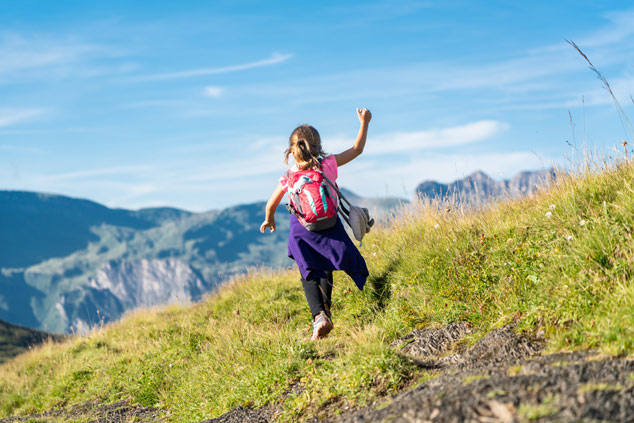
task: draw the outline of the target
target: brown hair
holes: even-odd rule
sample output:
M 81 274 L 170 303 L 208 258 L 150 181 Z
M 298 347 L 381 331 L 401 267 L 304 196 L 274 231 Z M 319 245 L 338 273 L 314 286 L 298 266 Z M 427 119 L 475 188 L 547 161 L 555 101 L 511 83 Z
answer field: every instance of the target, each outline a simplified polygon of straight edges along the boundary
M 289 138 L 289 146 L 285 151 L 285 161 L 288 165 L 288 157 L 292 154 L 299 167 L 299 163 L 302 163 L 304 169 L 320 168 L 319 158 L 325 156 L 321 143 L 320 135 L 316 129 L 308 124 L 304 124 L 294 129 Z

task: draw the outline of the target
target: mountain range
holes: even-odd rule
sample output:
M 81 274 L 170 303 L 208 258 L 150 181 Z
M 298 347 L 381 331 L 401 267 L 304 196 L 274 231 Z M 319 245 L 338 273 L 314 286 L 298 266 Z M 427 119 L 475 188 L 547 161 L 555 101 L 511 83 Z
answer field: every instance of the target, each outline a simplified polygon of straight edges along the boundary
M 492 198 L 497 198 L 506 196 L 513 197 L 531 194 L 541 187 L 549 184 L 557 177 L 553 168 L 548 170 L 526 171 L 520 172 L 511 179 L 507 180 L 496 181 L 482 171 L 477 171 L 462 179 L 446 184 L 433 181 L 426 181 L 418 185 L 415 193 L 421 198 L 450 198 L 467 203 L 473 203 Z
M 264 218 L 264 202 L 253 203 L 200 213 L 194 213 L 173 208 L 149 208 L 138 210 L 112 209 L 92 201 L 56 195 L 18 191 L 0 191 L 0 320 L 27 327 L 54 333 L 84 332 L 94 325 L 116 320 L 125 312 L 137 307 L 196 301 L 223 281 L 254 266 L 282 267 L 293 265 L 287 254 L 288 221 L 286 208 L 278 208 L 276 233 L 259 234 L 259 227 Z M 480 194 L 497 195 L 516 188 L 519 193 L 533 192 L 536 181 L 544 177 L 544 172 L 523 172 L 510 181 L 496 182 L 480 171 L 462 180 L 447 185 L 434 182 L 425 182 L 419 185 L 418 194 L 430 197 L 457 194 L 470 198 Z M 372 199 L 361 197 L 344 189 L 343 193 L 353 203 L 370 209 L 372 214 L 380 220 L 409 201 L 397 198 Z

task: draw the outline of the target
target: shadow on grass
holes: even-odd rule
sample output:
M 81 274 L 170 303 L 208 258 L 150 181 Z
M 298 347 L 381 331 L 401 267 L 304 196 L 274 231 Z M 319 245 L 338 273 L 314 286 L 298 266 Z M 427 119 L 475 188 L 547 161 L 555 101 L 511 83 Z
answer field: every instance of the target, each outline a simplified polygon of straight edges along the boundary
M 392 291 L 390 284 L 390 278 L 392 273 L 397 269 L 400 264 L 400 260 L 395 260 L 388 265 L 380 274 L 371 274 L 368 278 L 368 285 L 371 290 L 372 297 L 376 302 L 377 310 L 383 310 L 391 297 Z

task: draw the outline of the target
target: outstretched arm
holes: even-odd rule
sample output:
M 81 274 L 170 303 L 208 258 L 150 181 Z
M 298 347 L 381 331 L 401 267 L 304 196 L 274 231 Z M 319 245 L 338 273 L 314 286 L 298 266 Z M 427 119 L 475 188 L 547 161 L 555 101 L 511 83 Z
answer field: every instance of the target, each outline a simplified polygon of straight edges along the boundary
M 360 128 L 356 139 L 352 147 L 340 153 L 335 155 L 337 166 L 341 166 L 351 161 L 360 155 L 364 149 L 366 141 L 368 128 L 372 115 L 370 111 L 366 108 L 362 109 L 357 108 L 356 110 L 360 121 Z
M 270 227 L 270 232 L 274 232 L 276 228 L 274 215 L 277 208 L 285 194 L 281 184 L 278 184 L 270 198 L 267 203 L 265 210 L 265 219 L 260 228 L 261 233 L 264 233 L 267 227 Z

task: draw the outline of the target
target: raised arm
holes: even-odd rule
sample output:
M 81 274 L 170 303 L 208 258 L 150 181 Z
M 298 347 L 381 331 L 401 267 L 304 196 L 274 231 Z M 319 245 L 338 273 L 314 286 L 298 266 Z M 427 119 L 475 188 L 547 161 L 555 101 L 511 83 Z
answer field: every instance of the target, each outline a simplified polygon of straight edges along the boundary
M 267 203 L 265 210 L 265 221 L 261 225 L 260 230 L 263 234 L 268 226 L 271 232 L 274 232 L 276 228 L 274 216 L 276 210 L 281 201 L 284 196 L 285 192 L 283 189 L 281 184 L 278 184 Z
M 368 128 L 372 115 L 370 111 L 366 108 L 362 109 L 356 108 L 357 114 L 360 121 L 360 128 L 356 139 L 352 147 L 340 153 L 335 155 L 337 166 L 341 166 L 351 161 L 360 155 L 364 149 L 366 141 Z

